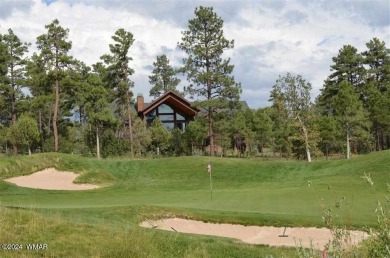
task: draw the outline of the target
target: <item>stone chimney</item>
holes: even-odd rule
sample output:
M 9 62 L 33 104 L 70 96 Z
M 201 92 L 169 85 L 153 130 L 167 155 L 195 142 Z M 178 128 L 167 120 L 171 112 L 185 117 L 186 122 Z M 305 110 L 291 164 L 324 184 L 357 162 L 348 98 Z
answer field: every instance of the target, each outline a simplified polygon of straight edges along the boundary
M 142 94 L 143 93 L 141 93 L 137 95 L 137 112 L 141 112 L 143 110 L 144 106 L 144 98 Z

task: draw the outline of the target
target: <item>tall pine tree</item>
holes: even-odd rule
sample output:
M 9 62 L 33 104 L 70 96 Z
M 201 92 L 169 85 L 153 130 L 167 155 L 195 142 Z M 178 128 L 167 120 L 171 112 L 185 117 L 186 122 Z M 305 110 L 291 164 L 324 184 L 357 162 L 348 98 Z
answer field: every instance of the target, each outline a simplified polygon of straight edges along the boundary
M 223 52 L 234 47 L 234 40 L 229 41 L 224 36 L 223 29 L 223 20 L 214 11 L 212 7 L 201 7 L 195 9 L 195 18 L 189 20 L 188 30 L 182 32 L 182 40 L 179 44 L 179 48 L 185 51 L 188 55 L 184 60 L 184 66 L 183 71 L 187 74 L 187 78 L 191 83 L 185 91 L 193 97 L 199 97 L 199 106 L 205 110 L 208 121 L 208 136 L 210 140 L 210 155 L 215 156 L 214 143 L 214 116 L 217 111 L 229 107 L 229 102 L 238 102 L 241 91 L 241 85 L 236 83 L 232 75 L 233 67 L 230 63 L 230 59 L 222 59 Z
M 71 62 L 71 57 L 67 54 L 71 48 L 72 44 L 68 39 L 69 33 L 69 29 L 64 29 L 59 25 L 59 21 L 56 19 L 50 24 L 45 26 L 47 33 L 42 35 L 37 38 L 37 46 L 40 51 L 40 57 L 45 63 L 49 79 L 54 89 L 54 106 L 52 123 L 54 138 L 54 150 L 57 152 L 59 148 L 58 122 L 60 111 L 61 80 L 64 78 L 64 71 Z
M 343 81 L 346 81 L 353 85 L 356 93 L 357 92 L 361 101 L 363 98 L 363 90 L 364 78 L 365 70 L 363 66 L 363 59 L 362 55 L 358 52 L 356 48 L 350 45 L 344 45 L 339 51 L 338 55 L 332 58 L 333 62 L 334 62 L 331 66 L 331 71 L 333 72 L 325 81 L 323 89 L 321 89 L 321 93 L 317 100 L 318 100 L 319 104 L 327 114 L 331 114 L 335 111 L 330 108 L 332 100 L 338 93 L 340 89 L 340 86 L 345 84 L 339 84 Z
M 332 103 L 335 113 L 335 117 L 344 132 L 346 143 L 346 156 L 349 160 L 351 152 L 351 148 L 350 145 L 352 140 L 357 141 L 357 137 L 361 136 L 361 134 L 367 134 L 370 126 L 367 112 L 363 108 L 362 102 L 359 99 L 358 94 L 354 91 L 354 87 L 350 82 L 346 81 L 342 81 L 339 86 L 340 90 L 337 95 L 333 99 Z
M 103 55 L 101 58 L 107 66 L 107 74 L 106 81 L 113 91 L 114 91 L 119 109 L 119 113 L 126 115 L 128 122 L 128 126 L 131 156 L 134 156 L 133 143 L 133 135 L 132 124 L 131 105 L 133 102 L 133 94 L 132 90 L 134 83 L 130 80 L 130 76 L 134 73 L 134 69 L 130 68 L 129 63 L 132 59 L 128 54 L 130 48 L 134 41 L 133 34 L 121 28 L 116 31 L 112 38 L 116 42 L 113 44 L 109 44 L 111 54 Z
M 381 42 L 378 38 L 374 38 L 366 44 L 368 50 L 363 52 L 364 62 L 367 66 L 367 74 L 365 84 L 365 100 L 364 105 L 370 114 L 370 118 L 373 128 L 373 133 L 375 136 L 375 140 L 376 150 L 381 150 L 386 148 L 390 148 L 390 140 L 386 141 L 385 138 L 390 139 L 390 50 L 386 48 L 385 41 Z
M 6 72 L 5 76 L 3 77 L 2 84 L 0 88 L 5 101 L 4 104 L 5 104 L 4 108 L 7 110 L 10 115 L 12 125 L 16 124 L 19 111 L 18 110 L 18 102 L 23 96 L 22 89 L 25 84 L 25 76 L 27 59 L 25 55 L 28 51 L 28 43 L 22 43 L 18 37 L 13 33 L 12 29 L 8 29 L 8 34 L 3 35 L 3 42 L 6 48 L 5 58 Z M 17 148 L 16 144 L 13 144 L 13 154 L 16 155 L 17 153 Z

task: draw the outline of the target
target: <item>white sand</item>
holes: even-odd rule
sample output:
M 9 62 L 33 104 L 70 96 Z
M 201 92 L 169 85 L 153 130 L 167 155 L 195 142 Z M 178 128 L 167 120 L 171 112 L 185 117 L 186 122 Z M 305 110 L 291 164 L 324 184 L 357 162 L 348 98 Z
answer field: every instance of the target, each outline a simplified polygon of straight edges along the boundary
M 49 168 L 42 171 L 37 172 L 30 175 L 11 178 L 5 179 L 4 181 L 10 182 L 22 187 L 41 189 L 56 190 L 87 190 L 99 188 L 100 187 L 96 185 L 84 184 L 76 184 L 72 182 L 80 175 L 72 172 L 58 171 L 54 168 Z
M 283 233 L 285 228 L 271 227 L 249 226 L 226 224 L 215 224 L 177 218 L 171 218 L 157 221 L 144 222 L 140 224 L 140 226 L 150 228 L 155 225 L 157 229 L 171 231 L 207 235 L 234 238 L 250 244 L 261 244 L 273 246 L 281 246 L 296 247 L 300 242 L 303 247 L 310 248 L 311 240 L 315 249 L 323 250 L 325 245 L 332 238 L 330 230 L 325 228 L 287 228 L 284 235 L 288 237 L 280 237 Z M 351 239 L 351 244 L 358 245 L 363 239 L 368 237 L 367 233 L 359 231 L 350 231 Z

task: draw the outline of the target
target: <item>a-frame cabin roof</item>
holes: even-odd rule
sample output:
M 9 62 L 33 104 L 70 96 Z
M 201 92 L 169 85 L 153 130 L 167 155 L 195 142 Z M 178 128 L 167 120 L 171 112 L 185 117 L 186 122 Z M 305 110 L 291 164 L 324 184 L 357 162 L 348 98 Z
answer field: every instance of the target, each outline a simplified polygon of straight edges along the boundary
M 168 104 L 169 105 L 173 108 L 177 110 L 179 110 L 189 116 L 193 117 L 197 114 L 198 110 L 199 109 L 197 109 L 191 105 L 191 103 L 184 98 L 178 94 L 172 91 L 168 91 L 158 98 L 147 105 L 147 103 L 142 110 L 138 110 L 139 114 L 143 116 L 147 115 L 147 114 L 160 105 L 164 103 Z

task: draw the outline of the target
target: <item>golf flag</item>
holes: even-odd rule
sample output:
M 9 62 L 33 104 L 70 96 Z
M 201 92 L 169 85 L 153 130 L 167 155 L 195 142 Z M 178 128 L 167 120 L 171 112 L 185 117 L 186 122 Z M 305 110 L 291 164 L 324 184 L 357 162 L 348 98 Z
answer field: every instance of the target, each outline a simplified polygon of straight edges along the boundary
M 210 195 L 212 201 L 212 177 L 211 168 L 211 164 L 209 163 L 207 167 L 207 170 L 210 176 Z

